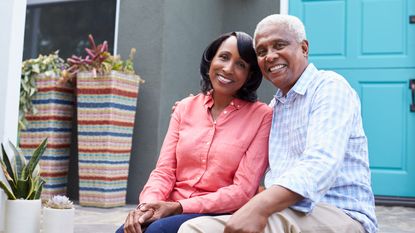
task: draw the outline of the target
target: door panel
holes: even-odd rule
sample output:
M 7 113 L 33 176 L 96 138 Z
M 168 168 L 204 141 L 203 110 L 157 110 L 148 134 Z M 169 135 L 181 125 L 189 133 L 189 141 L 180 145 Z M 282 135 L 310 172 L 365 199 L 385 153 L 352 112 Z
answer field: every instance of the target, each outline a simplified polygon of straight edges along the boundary
M 335 70 L 344 76 L 358 93 L 361 100 L 363 121 L 369 144 L 369 156 L 372 174 L 372 184 L 375 195 L 415 197 L 415 131 L 415 112 L 410 112 L 411 94 L 409 87 L 409 79 L 415 79 L 415 24 L 409 24 L 409 16 L 415 14 L 415 1 L 409 0 L 292 0 L 289 7 L 290 13 L 299 17 L 304 21 L 310 45 L 310 61 L 321 69 Z
M 408 81 L 415 73 L 415 69 L 337 69 L 336 71 L 344 76 L 349 82 L 359 95 L 361 100 L 363 122 L 365 131 L 368 138 L 369 154 L 370 165 L 372 174 L 372 185 L 375 195 L 379 195 L 409 197 L 415 197 L 415 148 L 414 144 L 415 136 L 415 112 L 410 112 L 411 96 Z
M 310 51 L 311 59 L 318 67 L 343 68 L 371 68 L 380 67 L 384 68 L 415 67 L 415 24 L 409 24 L 409 15 L 415 15 L 415 1 L 411 0 L 310 0 L 306 1 L 292 0 L 289 7 L 290 13 L 301 18 L 306 26 L 307 36 L 310 43 Z

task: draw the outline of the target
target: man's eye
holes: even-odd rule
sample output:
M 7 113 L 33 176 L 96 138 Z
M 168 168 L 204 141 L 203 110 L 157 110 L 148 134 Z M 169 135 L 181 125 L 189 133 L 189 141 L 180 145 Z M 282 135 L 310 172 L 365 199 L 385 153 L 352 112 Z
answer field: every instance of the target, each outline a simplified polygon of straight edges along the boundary
M 275 48 L 279 50 L 282 49 L 286 46 L 286 43 L 280 42 L 281 43 L 277 43 L 275 47 L 277 47 Z
M 265 56 L 266 53 L 265 50 L 264 50 L 260 49 L 262 50 L 257 50 L 257 56 L 261 57 Z

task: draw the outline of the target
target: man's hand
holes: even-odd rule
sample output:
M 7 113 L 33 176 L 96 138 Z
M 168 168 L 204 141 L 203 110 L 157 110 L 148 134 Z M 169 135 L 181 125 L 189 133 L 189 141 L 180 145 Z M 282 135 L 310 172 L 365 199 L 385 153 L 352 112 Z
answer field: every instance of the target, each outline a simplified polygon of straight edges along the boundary
M 262 233 L 266 226 L 269 215 L 265 211 L 261 211 L 262 206 L 257 207 L 255 202 L 249 202 L 233 214 L 225 226 L 224 233 Z
M 274 213 L 285 209 L 304 198 L 298 194 L 278 185 L 275 185 L 271 187 L 253 197 L 250 201 L 232 215 L 225 227 L 224 233 L 259 233 L 263 232 L 267 224 L 269 216 Z
M 173 113 L 175 109 L 180 102 L 181 101 L 176 101 L 172 107 L 171 109 L 171 113 Z M 188 97 L 194 96 L 192 93 L 188 95 L 190 96 Z

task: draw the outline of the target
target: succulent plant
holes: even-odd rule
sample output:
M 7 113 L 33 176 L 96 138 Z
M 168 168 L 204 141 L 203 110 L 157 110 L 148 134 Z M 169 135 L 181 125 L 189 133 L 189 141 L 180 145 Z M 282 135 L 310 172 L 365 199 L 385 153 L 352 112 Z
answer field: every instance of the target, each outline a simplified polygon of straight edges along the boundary
M 0 181 L 0 188 L 4 190 L 9 200 L 23 199 L 30 200 L 34 200 L 39 199 L 42 191 L 43 185 L 45 182 L 40 175 L 39 162 L 42 155 L 46 149 L 47 145 L 47 138 L 35 149 L 28 163 L 22 154 L 18 152 L 17 148 L 9 141 L 9 145 L 14 153 L 13 161 L 10 161 L 2 142 L 1 146 L 2 152 L 2 158 L 0 161 L 1 167 L 5 177 L 9 185 L 9 187 L 2 181 Z
M 69 198 L 65 196 L 60 195 L 56 195 L 54 196 L 48 200 L 47 201 L 44 206 L 49 208 L 58 209 L 70 209 L 74 208 L 73 202 L 69 200 Z

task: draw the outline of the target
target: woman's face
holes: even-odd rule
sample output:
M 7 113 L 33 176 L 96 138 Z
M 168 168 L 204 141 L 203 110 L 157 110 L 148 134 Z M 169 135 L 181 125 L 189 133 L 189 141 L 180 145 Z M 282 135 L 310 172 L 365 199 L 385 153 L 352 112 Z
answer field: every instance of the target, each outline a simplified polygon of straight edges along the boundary
M 209 77 L 215 94 L 219 94 L 231 96 L 234 96 L 237 92 L 243 85 L 246 81 L 250 72 L 250 65 L 241 58 L 238 51 L 237 44 L 237 40 L 235 36 L 231 36 L 222 42 L 211 62 L 209 70 Z

